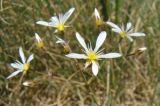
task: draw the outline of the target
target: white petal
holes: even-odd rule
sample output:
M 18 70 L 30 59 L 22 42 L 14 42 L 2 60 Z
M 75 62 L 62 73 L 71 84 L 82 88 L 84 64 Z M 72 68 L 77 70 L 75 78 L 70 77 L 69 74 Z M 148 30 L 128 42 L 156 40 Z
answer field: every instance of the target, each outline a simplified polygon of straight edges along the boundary
M 111 22 L 106 22 L 106 24 L 107 24 L 115 29 L 120 30 L 118 31 L 122 31 L 120 27 L 115 24 Z
M 42 21 L 37 21 L 36 24 L 47 26 L 49 26 L 53 27 L 55 25 L 50 22 Z
M 56 36 L 57 40 L 56 43 L 59 43 L 62 44 L 66 42 L 62 39 Z
M 62 41 L 58 40 L 58 41 L 55 42 L 57 43 L 64 44 L 66 42 Z
M 26 60 L 26 59 L 23 52 L 22 47 L 20 47 L 19 50 L 19 54 L 21 59 L 24 64 Z
M 59 14 L 58 17 L 59 15 L 59 24 L 62 23 L 63 23 L 63 14 Z
M 97 58 L 115 58 L 123 56 L 119 53 L 109 53 L 107 54 L 103 54 L 98 56 Z
M 22 69 L 22 64 L 20 64 L 16 62 L 15 63 L 11 63 L 11 65 L 13 68 Z
M 35 33 L 35 37 L 38 42 L 43 41 L 41 39 L 37 33 Z
M 98 72 L 99 66 L 95 61 L 92 61 L 92 71 L 95 76 L 97 76 Z
M 79 42 L 83 48 L 84 48 L 87 53 L 88 51 L 86 44 L 84 40 L 78 32 L 76 32 L 76 37 Z
M 27 64 L 28 63 L 32 60 L 34 59 L 34 55 L 32 53 L 27 60 Z
M 127 37 L 132 43 L 133 41 L 132 37 L 128 36 Z
M 66 55 L 64 55 L 70 58 L 82 59 L 86 59 L 88 57 L 84 54 L 79 54 L 75 53 L 71 53 Z
M 94 14 L 96 18 L 97 19 L 101 19 L 98 11 L 97 8 L 95 8 L 94 13 Z
M 123 23 L 122 22 L 121 29 L 123 31 L 125 31 L 125 28 Z
M 86 62 L 85 64 L 85 68 L 86 68 L 92 63 L 90 62 Z
M 129 23 L 128 21 L 126 31 L 130 30 L 132 25 L 130 21 Z
M 7 77 L 7 79 L 8 79 L 15 76 L 16 75 L 21 72 L 22 72 L 22 70 L 18 70 L 12 73 L 12 74 Z
M 55 33 L 59 32 L 58 31 L 57 28 L 54 32 Z
M 94 51 L 97 52 L 98 50 L 101 46 L 105 40 L 107 35 L 108 34 L 104 31 L 102 31 L 99 35 L 97 39 L 96 44 Z
M 130 36 L 134 36 L 138 37 L 141 36 L 145 36 L 145 34 L 141 32 L 135 32 L 137 33 L 132 33 L 128 35 Z
M 120 30 L 113 28 L 112 27 L 112 31 L 118 33 L 122 32 L 120 31 L 122 30 Z
M 54 17 L 50 17 L 52 18 L 50 19 L 52 24 L 54 25 L 59 24 L 59 20 L 58 20 L 57 16 L 52 16 Z
M 137 50 L 144 51 L 148 49 L 146 47 L 142 47 Z
M 76 8 L 71 8 L 70 10 L 63 15 L 62 20 L 63 25 L 68 19 L 74 11 L 75 9 Z

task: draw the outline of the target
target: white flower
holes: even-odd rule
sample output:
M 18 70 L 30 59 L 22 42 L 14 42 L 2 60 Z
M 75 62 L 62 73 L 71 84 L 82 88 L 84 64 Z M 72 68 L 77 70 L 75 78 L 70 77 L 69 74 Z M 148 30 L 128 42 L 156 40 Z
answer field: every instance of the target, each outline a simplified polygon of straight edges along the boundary
M 11 65 L 12 67 L 18 69 L 6 78 L 8 79 L 16 75 L 21 72 L 22 72 L 26 73 L 28 70 L 29 69 L 31 60 L 33 60 L 34 57 L 33 54 L 30 55 L 26 61 L 26 57 L 25 57 L 22 49 L 20 46 L 19 51 L 19 55 L 21 59 L 22 62 L 21 62 L 17 60 L 16 61 L 15 63 L 11 63 Z
M 68 11 L 63 15 L 64 14 L 59 14 L 59 16 L 55 16 L 51 17 L 50 21 L 51 20 L 50 22 L 43 21 L 39 21 L 35 23 L 46 26 L 54 27 L 59 31 L 63 31 L 65 27 L 70 27 L 64 24 L 66 23 L 66 22 L 71 15 L 75 9 L 76 8 L 72 8 Z
M 35 82 L 30 80 L 23 82 L 23 85 L 29 87 L 33 87 L 35 84 Z
M 41 48 L 44 47 L 44 44 L 42 40 L 38 34 L 36 33 L 35 32 L 35 36 L 37 47 Z
M 132 25 L 129 21 L 127 24 L 125 29 L 123 25 L 121 26 L 123 27 L 120 27 L 115 24 L 111 22 L 107 22 L 105 23 L 112 27 L 112 31 L 113 31 L 119 34 L 122 38 L 126 37 L 132 42 L 133 41 L 132 37 L 146 36 L 145 35 L 145 34 L 141 32 L 132 32 L 133 28 L 132 30 Z
M 105 31 L 102 31 L 99 35 L 96 41 L 96 44 L 94 49 L 93 50 L 91 45 L 88 45 L 88 48 L 84 40 L 79 33 L 76 33 L 76 37 L 78 41 L 84 49 L 84 53 L 86 54 L 71 53 L 67 55 L 66 56 L 70 58 L 84 59 L 88 60 L 87 61 L 85 65 L 85 67 L 88 67 L 91 63 L 92 65 L 92 71 L 95 76 L 99 73 L 98 72 L 99 66 L 96 60 L 100 60 L 102 58 L 116 58 L 121 56 L 121 54 L 117 53 L 109 53 L 105 54 L 102 52 L 102 48 L 100 51 L 99 49 L 105 40 L 105 39 L 107 35 Z
M 138 49 L 138 50 L 143 52 L 144 51 L 148 49 L 146 47 L 142 47 Z
M 138 56 L 143 53 L 143 52 L 147 50 L 147 48 L 146 47 L 143 47 L 139 48 L 135 50 L 131 53 L 126 56 L 132 56 L 133 55 Z
M 56 43 L 63 44 L 67 43 L 62 39 L 56 36 L 57 40 Z
M 97 9 L 98 8 L 95 8 L 94 13 L 94 14 L 96 21 L 96 25 L 99 26 L 103 24 L 103 20 L 101 18 Z

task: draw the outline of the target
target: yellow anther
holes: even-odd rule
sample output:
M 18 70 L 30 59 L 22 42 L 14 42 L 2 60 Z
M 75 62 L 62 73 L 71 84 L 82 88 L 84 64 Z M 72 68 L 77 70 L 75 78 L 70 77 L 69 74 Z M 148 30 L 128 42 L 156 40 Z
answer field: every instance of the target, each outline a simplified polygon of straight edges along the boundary
M 59 24 L 58 23 L 57 28 L 59 31 L 63 31 L 64 29 L 64 24 Z
M 128 34 L 124 31 L 123 31 L 119 33 L 122 38 L 126 36 Z
M 103 24 L 102 20 L 98 19 L 96 19 L 96 25 L 99 26 Z
M 88 58 L 91 62 L 91 60 L 95 60 L 96 58 L 96 53 L 92 51 L 90 51 L 87 55 Z
M 23 63 L 23 70 L 26 71 L 29 69 L 30 65 L 29 63 L 25 63 L 24 65 Z
M 37 41 L 37 47 L 40 48 L 44 47 L 44 45 L 43 41 L 39 41 L 38 43 Z

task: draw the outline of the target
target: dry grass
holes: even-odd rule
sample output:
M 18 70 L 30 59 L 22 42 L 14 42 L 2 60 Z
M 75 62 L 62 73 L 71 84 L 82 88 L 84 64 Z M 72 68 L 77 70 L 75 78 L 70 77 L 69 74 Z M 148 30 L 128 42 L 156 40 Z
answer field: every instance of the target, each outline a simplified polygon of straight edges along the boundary
M 116 0 L 111 0 L 107 7 L 107 15 L 102 12 L 104 12 L 100 0 L 25 0 L 0 0 L 0 106 L 160 106 L 160 102 L 159 98 L 160 94 L 160 86 L 159 82 L 160 78 L 160 42 L 160 31 L 159 33 L 160 25 L 160 0 L 136 0 L 132 1 L 126 0 L 119 0 L 120 5 L 116 5 Z M 83 72 L 84 78 L 81 72 L 83 68 L 83 61 L 79 61 L 66 58 L 62 46 L 55 44 L 55 35 L 62 37 L 60 33 L 55 34 L 53 29 L 35 24 L 35 22 L 41 19 L 48 20 L 53 15 L 62 11 L 64 12 L 70 8 L 75 6 L 76 10 L 70 19 L 71 28 L 68 28 L 65 32 L 65 37 L 73 51 L 77 51 L 78 53 L 80 47 L 78 43 L 75 39 L 75 32 L 77 31 L 89 41 L 94 41 L 99 32 L 99 28 L 95 26 L 93 14 L 94 8 L 96 7 L 101 11 L 101 15 L 106 19 L 120 23 L 130 21 L 135 25 L 135 31 L 142 31 L 146 33 L 146 37 L 138 38 L 131 44 L 125 40 L 120 43 L 122 52 L 125 56 L 129 47 L 131 52 L 140 47 L 147 46 L 147 51 L 140 55 L 127 57 L 123 56 L 122 58 L 105 61 L 100 62 L 100 71 L 97 77 L 93 77 L 90 67 Z M 27 81 L 30 80 L 34 82 L 34 85 L 30 87 L 24 87 L 23 85 L 19 84 L 20 74 L 9 80 L 5 78 L 15 70 L 9 64 L 19 57 L 17 51 L 21 45 L 24 49 L 26 54 L 33 53 L 35 54 L 35 58 L 28 73 L 24 76 L 23 81 Z M 116 34 L 111 32 L 109 27 L 105 25 L 101 29 L 106 30 L 108 34 L 107 39 L 103 46 L 107 52 L 114 51 L 119 51 L 119 46 L 118 44 L 119 38 Z M 45 49 L 39 49 L 35 47 L 34 34 L 35 32 L 39 33 L 43 38 L 45 45 Z M 108 64 L 110 64 L 110 70 L 108 70 Z M 110 1 L 106 0 L 107 4 Z

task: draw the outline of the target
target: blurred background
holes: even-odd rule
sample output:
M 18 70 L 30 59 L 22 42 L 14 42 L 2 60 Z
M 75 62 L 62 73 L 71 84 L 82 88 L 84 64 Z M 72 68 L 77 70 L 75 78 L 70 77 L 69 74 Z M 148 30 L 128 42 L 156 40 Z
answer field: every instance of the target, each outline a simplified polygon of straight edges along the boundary
M 0 106 L 160 106 L 160 82 L 159 84 L 160 76 L 160 30 L 160 0 L 0 0 Z M 61 33 L 54 33 L 54 28 L 37 25 L 36 22 L 40 20 L 49 21 L 51 16 L 68 11 L 71 7 L 75 7 L 75 10 L 67 22 L 71 27 L 65 29 L 64 34 L 64 38 L 68 43 L 72 51 L 75 52 L 82 53 L 81 48 L 75 37 L 75 32 L 79 32 L 86 40 L 86 42 L 93 42 L 92 45 L 94 45 L 97 37 L 101 30 L 105 30 L 108 34 L 107 38 L 103 46 L 105 52 L 120 52 L 124 55 L 122 58 L 105 60 L 100 60 L 100 69 L 97 78 L 93 76 L 90 67 L 84 70 L 83 69 L 85 60 L 76 60 L 65 57 L 66 52 L 62 45 L 56 44 L 56 40 L 55 36 L 63 37 Z M 100 27 L 95 26 L 95 18 L 93 14 L 95 7 L 99 10 L 100 14 L 104 21 L 111 21 L 119 25 L 123 23 L 132 22 L 135 31 L 143 32 L 147 35 L 143 37 L 134 38 L 134 42 L 130 43 L 128 40 L 124 39 L 119 43 L 120 38 L 116 33 L 111 32 L 111 28 L 104 24 Z M 20 82 L 22 73 L 8 80 L 5 78 L 15 70 L 9 65 L 17 59 L 19 60 L 18 49 L 21 46 L 27 56 L 34 52 L 35 58 L 31 63 L 30 69 L 24 77 L 22 82 L 30 82 L 29 86 L 23 86 Z M 38 48 L 37 49 L 34 35 L 36 31 L 44 41 L 44 49 Z M 148 48 L 146 51 L 138 55 L 126 56 L 129 54 L 144 46 Z M 121 45 L 121 51 L 119 48 Z

